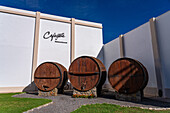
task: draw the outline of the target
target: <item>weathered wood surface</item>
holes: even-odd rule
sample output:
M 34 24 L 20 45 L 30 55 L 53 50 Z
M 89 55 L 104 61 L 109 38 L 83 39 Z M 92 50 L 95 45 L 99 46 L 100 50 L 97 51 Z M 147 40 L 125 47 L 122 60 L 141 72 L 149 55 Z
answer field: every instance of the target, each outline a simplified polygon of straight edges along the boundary
M 46 91 L 50 91 L 54 89 L 55 88 L 60 88 L 65 86 L 62 86 L 66 83 L 67 79 L 67 71 L 65 67 L 58 63 L 50 62 L 45 62 L 38 66 L 34 74 L 34 81 L 39 90 Z
M 113 62 L 109 68 L 108 74 L 108 78 L 111 85 L 117 92 L 125 94 L 130 94 L 135 93 L 141 90 L 147 85 L 148 79 L 148 74 L 146 68 L 138 61 L 128 58 L 121 58 Z
M 74 60 L 71 64 L 69 68 L 69 72 L 68 77 L 72 85 L 76 90 L 81 91 L 87 91 L 99 85 L 103 85 L 104 82 L 101 81 L 105 81 L 105 78 L 101 76 L 105 76 L 106 77 L 105 73 L 102 72 L 106 72 L 106 70 L 104 66 L 101 61 L 93 57 L 83 56 L 81 57 L 80 57 Z M 101 79 L 102 78 L 104 79 Z

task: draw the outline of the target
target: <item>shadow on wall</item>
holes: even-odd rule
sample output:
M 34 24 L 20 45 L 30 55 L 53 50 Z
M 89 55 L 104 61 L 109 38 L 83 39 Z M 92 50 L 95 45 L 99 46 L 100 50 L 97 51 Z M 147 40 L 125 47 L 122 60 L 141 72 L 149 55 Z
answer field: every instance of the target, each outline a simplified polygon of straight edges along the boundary
M 102 60 L 103 65 L 104 63 L 104 46 L 102 46 L 102 47 L 98 55 L 97 56 L 97 60 L 98 58 L 101 62 Z
M 34 82 L 34 81 L 30 83 L 32 84 L 30 84 L 24 88 L 22 92 L 31 93 L 29 94 L 35 93 L 33 94 L 38 94 L 38 89 Z

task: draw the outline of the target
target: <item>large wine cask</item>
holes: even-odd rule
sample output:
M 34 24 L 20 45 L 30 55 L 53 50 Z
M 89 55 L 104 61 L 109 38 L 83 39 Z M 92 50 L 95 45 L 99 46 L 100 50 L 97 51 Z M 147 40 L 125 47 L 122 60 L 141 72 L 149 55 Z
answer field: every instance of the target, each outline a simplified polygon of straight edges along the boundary
M 67 71 L 65 67 L 58 63 L 54 62 L 47 62 L 40 64 L 36 69 L 36 70 L 34 74 L 34 81 L 39 90 L 44 91 L 50 91 L 54 89 L 54 88 L 63 89 L 68 79 L 67 78 Z
M 139 91 L 144 89 L 146 86 L 148 82 L 148 74 L 147 70 L 144 66 L 143 64 L 136 60 L 129 58 L 122 58 L 118 59 L 111 64 L 108 71 L 108 79 L 111 85 L 115 90 L 116 91 L 120 93 L 126 94 L 130 94 L 135 93 Z
M 71 83 L 74 88 L 75 89 L 79 91 L 86 91 L 90 90 L 95 87 L 97 88 L 102 86 L 104 83 L 106 79 L 106 71 L 105 67 L 101 61 L 96 58 L 87 56 L 81 56 L 73 61 L 70 66 L 69 69 L 68 77 Z

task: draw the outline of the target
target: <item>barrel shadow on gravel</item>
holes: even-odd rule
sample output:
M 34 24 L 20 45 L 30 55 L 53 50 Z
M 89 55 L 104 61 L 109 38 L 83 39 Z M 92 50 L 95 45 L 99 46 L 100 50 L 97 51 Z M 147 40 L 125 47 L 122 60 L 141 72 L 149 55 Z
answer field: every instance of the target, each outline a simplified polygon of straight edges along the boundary
M 141 103 L 140 101 L 140 104 L 149 105 L 155 106 L 159 107 L 170 108 L 170 102 L 164 102 L 156 100 L 155 100 L 148 98 L 144 97 L 142 101 Z
M 100 98 L 104 98 L 105 99 L 118 101 L 123 102 L 129 102 L 134 104 L 138 104 L 139 106 L 142 105 L 151 106 L 161 108 L 170 108 L 170 102 L 165 102 L 158 100 L 152 99 L 154 98 L 143 97 L 141 102 L 128 101 L 118 100 L 117 100 L 114 95 L 110 92 L 106 92 L 99 97 Z M 72 90 L 67 90 L 69 91 L 65 91 L 64 94 L 65 95 L 72 96 L 73 92 Z
M 144 105 L 149 106 L 153 106 L 161 108 L 170 108 L 170 102 L 160 101 L 162 100 L 160 98 L 159 100 L 151 97 L 152 98 L 147 97 L 143 97 L 142 99 L 143 100 L 139 102 L 131 101 L 125 101 L 116 99 L 114 95 L 109 92 L 105 92 L 102 96 L 101 94 L 101 98 L 110 99 L 112 99 L 123 102 L 128 102 L 136 104 Z M 168 100 L 170 101 L 170 99 Z
M 73 92 L 73 90 L 68 90 L 64 92 L 64 95 L 72 96 Z

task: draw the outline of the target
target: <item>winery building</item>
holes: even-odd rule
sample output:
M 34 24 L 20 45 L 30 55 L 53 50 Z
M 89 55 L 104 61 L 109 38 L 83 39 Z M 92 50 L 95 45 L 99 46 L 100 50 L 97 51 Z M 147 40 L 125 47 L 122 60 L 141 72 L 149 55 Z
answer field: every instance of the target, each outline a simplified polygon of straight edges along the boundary
M 102 24 L 91 22 L 84 21 L 73 18 L 68 18 L 51 15 L 38 12 L 34 12 L 23 10 L 0 6 L 0 54 L 0 93 L 9 92 L 18 92 L 23 91 L 24 88 L 28 86 L 34 81 L 33 78 L 35 69 L 42 63 L 47 61 L 52 62 L 57 62 L 68 68 L 71 62 L 76 58 L 80 56 L 92 56 L 97 58 L 102 61 L 105 66 L 107 71 L 112 62 L 119 58 L 126 57 L 132 58 L 141 62 L 146 68 L 148 72 L 149 76 L 149 80 L 147 85 L 144 91 L 145 94 L 155 96 L 160 96 L 164 98 L 170 98 L 170 68 L 170 52 L 169 54 L 170 48 L 170 31 L 170 11 L 167 12 L 160 16 L 155 18 L 151 18 L 148 22 L 129 32 L 121 35 L 117 38 L 107 44 L 103 44 L 103 37 Z M 109 88 L 109 83 L 107 79 L 104 86 Z

